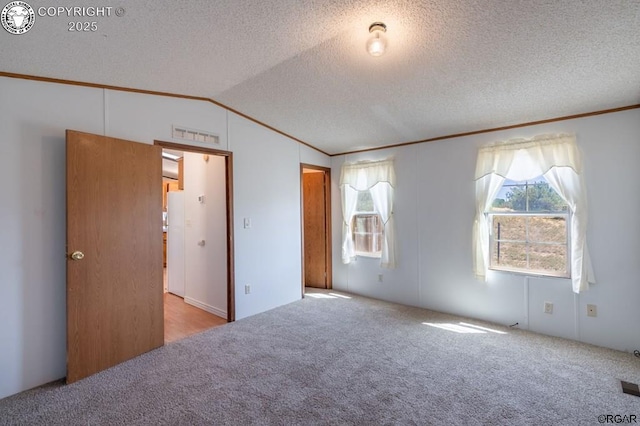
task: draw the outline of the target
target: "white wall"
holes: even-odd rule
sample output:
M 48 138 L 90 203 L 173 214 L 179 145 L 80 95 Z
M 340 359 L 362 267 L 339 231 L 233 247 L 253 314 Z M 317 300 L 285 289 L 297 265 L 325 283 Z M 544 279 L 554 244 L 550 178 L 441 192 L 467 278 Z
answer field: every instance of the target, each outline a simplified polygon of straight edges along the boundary
M 4 160 L 0 173 L 3 188 L 0 206 L 0 379 L 0 398 L 64 377 L 66 373 L 65 146 L 66 128 L 148 143 L 158 140 L 185 143 L 171 138 L 171 126 L 175 124 L 212 132 L 220 135 L 220 145 L 215 148 L 234 151 L 234 171 L 236 286 L 236 318 L 242 318 L 300 298 L 301 272 L 299 162 L 304 157 L 307 162 L 329 165 L 328 156 L 314 154 L 293 141 L 207 102 L 73 86 L 0 77 L 0 124 L 3 135 L 0 139 L 0 154 Z M 248 230 L 242 228 L 242 217 L 253 217 L 253 227 Z M 244 283 L 252 284 L 252 294 L 244 295 Z
M 194 305 L 226 319 L 227 315 L 227 242 L 225 157 L 209 155 L 206 162 L 202 154 L 185 152 L 184 157 L 185 234 L 184 250 L 185 270 L 185 302 Z M 203 194 L 205 202 L 201 204 L 198 198 Z M 204 240 L 205 246 L 197 244 Z
M 234 208 L 236 320 L 301 298 L 301 210 L 300 187 L 300 155 L 298 143 L 247 120 L 235 114 L 229 113 L 229 129 L 230 147 L 234 154 Z M 244 218 L 251 219 L 251 228 L 244 228 Z M 251 294 L 245 294 L 245 285 L 251 285 Z
M 640 310 L 637 305 L 640 300 L 640 223 L 637 219 L 640 197 L 637 187 L 640 180 L 640 109 L 628 111 L 384 150 L 332 158 L 333 252 L 334 288 L 379 298 L 504 324 L 519 323 L 521 328 L 627 351 L 640 348 Z M 471 237 L 474 214 L 474 175 L 477 150 L 482 145 L 493 141 L 558 132 L 575 133 L 585 159 L 585 174 L 589 204 L 588 240 L 597 282 L 589 291 L 576 296 L 572 293 L 570 281 L 566 279 L 531 277 L 501 272 L 491 272 L 487 283 L 477 282 L 472 273 Z M 340 258 L 341 206 L 338 184 L 340 168 L 344 161 L 385 158 L 395 155 L 398 186 L 395 210 L 399 250 L 399 267 L 394 270 L 381 270 L 376 260 L 361 258 L 349 265 L 343 265 Z M 586 304 L 597 304 L 598 318 L 586 317 Z M 553 315 L 543 313 L 543 301 L 554 302 Z M 378 273 L 383 273 L 383 283 L 378 282 Z
M 228 150 L 227 131 L 227 114 L 225 110 L 209 102 L 119 91 L 105 90 L 105 135 L 129 140 L 152 143 L 156 140 L 167 141 L 224 150 Z M 171 137 L 173 125 L 181 126 L 213 133 L 219 136 L 219 145 L 196 142 L 187 142 Z
M 66 373 L 66 335 L 65 186 L 65 128 L 72 128 L 102 134 L 102 91 L 84 88 L 63 86 L 0 78 L 0 124 L 2 131 L 0 142 L 0 156 L 3 160 L 0 170 L 0 180 L 3 184 L 0 220 L 0 397 L 64 377 Z
M 318 151 L 311 148 L 305 145 L 299 144 L 300 154 L 300 163 L 313 165 L 330 168 L 331 166 L 331 159 L 327 156 Z

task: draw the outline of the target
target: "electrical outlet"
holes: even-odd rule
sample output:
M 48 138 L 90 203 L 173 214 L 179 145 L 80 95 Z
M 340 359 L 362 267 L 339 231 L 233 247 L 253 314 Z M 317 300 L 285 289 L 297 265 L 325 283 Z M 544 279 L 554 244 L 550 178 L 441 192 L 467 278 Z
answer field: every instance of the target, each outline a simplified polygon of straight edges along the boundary
M 587 316 L 592 317 L 597 317 L 597 306 L 593 304 L 587 304 Z
M 245 294 L 250 294 L 251 292 L 251 286 L 249 285 L 245 285 Z
M 378 274 L 378 282 L 383 282 L 383 274 Z
M 553 303 L 551 302 L 544 302 L 544 308 L 543 312 L 547 314 L 553 314 Z

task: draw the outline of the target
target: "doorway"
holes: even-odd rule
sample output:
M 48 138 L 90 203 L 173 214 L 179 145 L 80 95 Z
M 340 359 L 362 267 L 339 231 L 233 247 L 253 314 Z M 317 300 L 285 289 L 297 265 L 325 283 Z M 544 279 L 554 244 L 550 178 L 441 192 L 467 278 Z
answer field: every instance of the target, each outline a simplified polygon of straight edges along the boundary
M 305 287 L 310 287 L 328 289 L 332 288 L 331 232 L 330 177 L 330 169 L 323 167 L 306 164 L 301 164 L 302 234 L 302 270 L 302 294 L 304 298 Z
M 222 300 L 226 299 L 226 321 L 235 321 L 233 237 L 232 153 L 160 142 L 151 145 L 76 131 L 66 130 L 67 242 L 67 383 L 71 383 L 164 345 L 161 212 L 162 208 L 162 164 L 161 152 L 164 147 L 214 156 L 222 160 L 224 166 L 220 168 L 225 182 L 221 192 L 223 211 L 221 222 L 226 234 L 218 258 L 225 262 Z
M 163 234 L 169 236 L 166 248 L 167 270 L 170 280 L 172 275 L 179 277 L 182 269 L 182 287 L 174 281 L 169 280 L 165 295 L 165 323 L 175 320 L 188 334 L 221 324 L 218 318 L 225 322 L 235 321 L 233 238 L 232 152 L 161 141 L 154 141 L 154 145 L 161 147 L 165 157 L 174 158 L 175 171 L 169 174 L 167 181 L 163 186 L 181 190 L 167 191 L 166 195 L 168 215 L 163 212 L 164 223 Z M 204 311 L 218 317 L 203 322 Z M 168 331 L 165 336 L 168 342 L 176 338 Z M 173 202 L 174 214 L 169 210 Z M 170 239 L 173 235 L 173 246 Z

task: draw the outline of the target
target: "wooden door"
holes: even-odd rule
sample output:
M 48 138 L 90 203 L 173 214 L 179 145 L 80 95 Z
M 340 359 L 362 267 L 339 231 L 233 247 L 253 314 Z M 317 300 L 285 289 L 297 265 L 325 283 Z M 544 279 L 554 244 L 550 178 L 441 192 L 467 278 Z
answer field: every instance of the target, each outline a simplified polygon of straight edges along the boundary
M 319 288 L 327 288 L 327 257 L 326 200 L 326 190 L 325 173 L 321 171 L 303 172 L 303 211 L 304 233 L 304 286 Z
M 71 383 L 163 345 L 163 245 L 162 236 L 161 147 L 149 145 L 68 130 L 66 144 L 67 156 L 67 251 L 69 255 L 67 263 L 67 383 Z

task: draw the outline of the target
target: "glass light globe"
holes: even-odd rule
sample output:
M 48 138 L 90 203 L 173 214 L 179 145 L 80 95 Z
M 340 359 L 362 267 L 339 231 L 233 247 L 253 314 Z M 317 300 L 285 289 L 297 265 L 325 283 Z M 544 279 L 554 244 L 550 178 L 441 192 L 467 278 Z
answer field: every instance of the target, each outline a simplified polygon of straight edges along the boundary
M 367 51 L 374 57 L 381 56 L 385 52 L 387 44 L 386 38 L 384 34 L 386 31 L 386 25 L 380 22 L 376 22 L 370 26 L 369 31 L 371 35 L 366 44 Z

